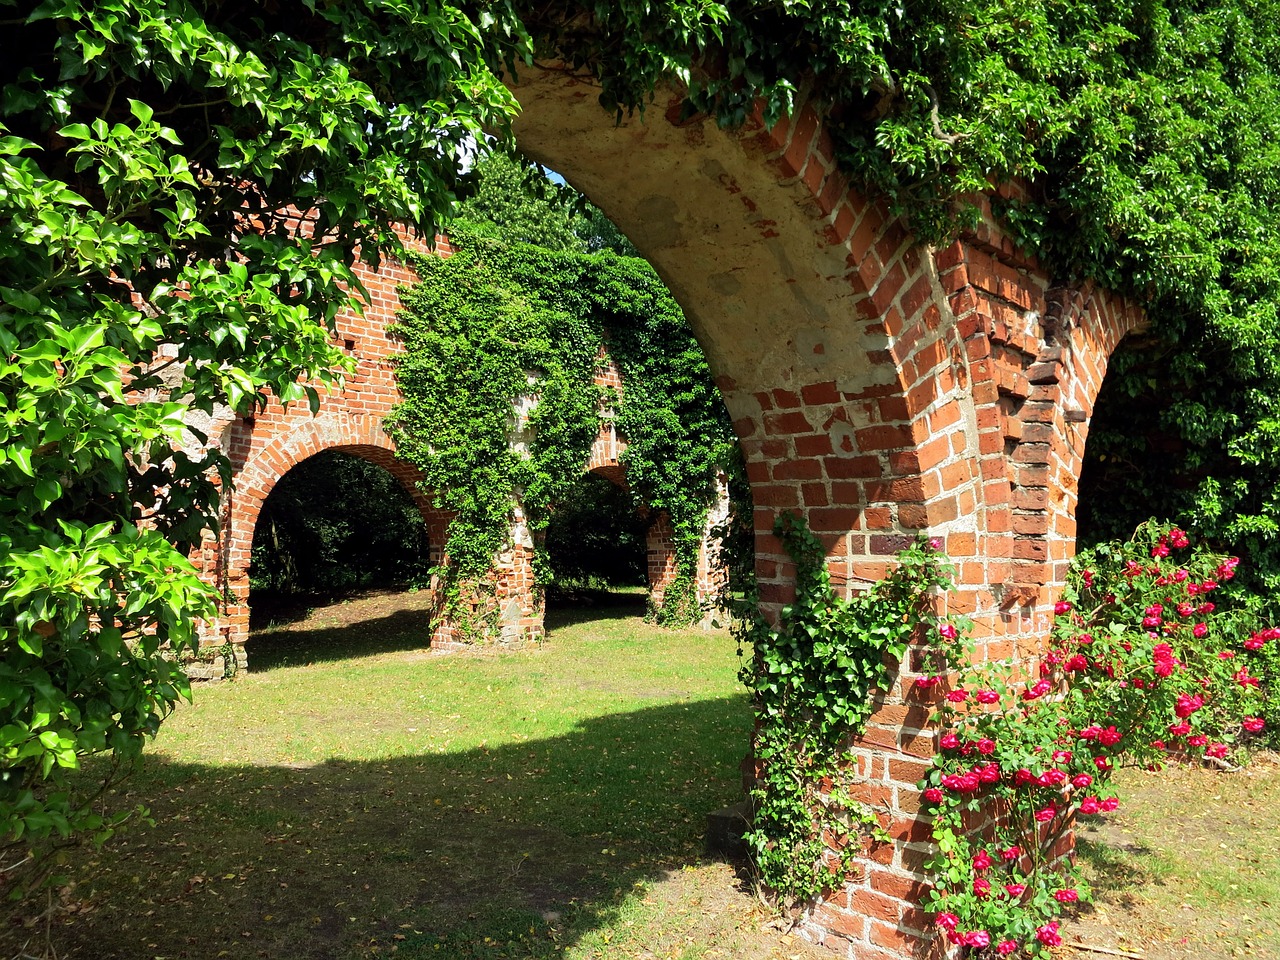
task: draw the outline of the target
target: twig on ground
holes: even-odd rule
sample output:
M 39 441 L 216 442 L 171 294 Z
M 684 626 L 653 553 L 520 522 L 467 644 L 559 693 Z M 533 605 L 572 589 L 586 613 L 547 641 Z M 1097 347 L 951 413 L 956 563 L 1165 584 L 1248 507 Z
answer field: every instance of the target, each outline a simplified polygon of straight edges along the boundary
M 1107 955 L 1128 958 L 1132 958 L 1132 960 L 1145 960 L 1145 954 L 1125 951 L 1098 946 L 1094 946 L 1077 941 L 1071 941 L 1066 944 L 1073 948 Z

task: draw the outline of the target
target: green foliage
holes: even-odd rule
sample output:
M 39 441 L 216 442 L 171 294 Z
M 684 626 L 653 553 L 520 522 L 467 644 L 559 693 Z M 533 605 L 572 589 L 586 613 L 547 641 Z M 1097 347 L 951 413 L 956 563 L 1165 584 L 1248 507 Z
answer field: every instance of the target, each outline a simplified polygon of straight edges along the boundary
M 621 112 L 644 105 L 652 84 L 675 76 L 690 84 L 686 112 L 707 111 L 723 124 L 741 124 L 762 101 L 766 122 L 788 114 L 802 89 L 825 113 L 841 167 L 865 191 L 908 219 L 922 241 L 943 241 L 973 214 L 966 197 L 1014 177 L 1029 184 L 1027 199 L 996 206 L 1017 240 L 1049 267 L 1054 284 L 1091 278 L 1146 305 L 1154 335 L 1122 348 L 1092 431 L 1083 534 L 1090 543 L 1128 534 L 1159 501 L 1168 515 L 1251 561 L 1246 586 L 1270 603 L 1280 590 L 1280 247 L 1280 5 L 1274 0 L 1068 0 L 1054 3 L 934 2 L 670 2 L 659 4 L 553 4 L 525 20 L 542 45 L 600 80 L 602 103 Z
M 298 464 L 280 479 L 263 504 L 254 531 L 249 575 L 252 591 L 279 594 L 310 593 L 331 594 L 354 588 L 407 583 L 426 572 L 426 532 L 421 513 L 400 483 L 386 470 L 357 456 L 326 450 Z
M 509 242 L 522 242 L 560 251 L 597 252 L 606 248 L 624 256 L 639 256 L 637 251 L 611 221 L 571 186 L 551 179 L 544 169 L 506 151 L 496 150 L 479 158 L 472 172 L 473 190 L 459 206 L 457 218 L 475 229 L 493 228 L 497 236 Z
M 910 643 L 925 624 L 934 622 L 926 597 L 931 589 L 950 586 L 952 574 L 931 543 L 921 541 L 899 553 L 898 564 L 885 579 L 845 600 L 833 591 L 822 544 L 795 514 L 782 514 L 774 528 L 796 565 L 796 600 L 782 609 L 777 628 L 764 621 L 750 596 L 741 638 L 754 652 L 740 676 L 751 692 L 757 717 L 756 752 L 758 775 L 752 797 L 755 804 L 753 827 L 746 838 L 761 879 L 768 889 L 791 905 L 805 905 L 843 881 L 852 862 L 864 849 L 853 837 L 861 831 L 885 839 L 873 811 L 852 796 L 858 766 L 850 751 L 851 737 L 862 731 L 874 708 L 874 693 L 887 689 Z
M 1158 770 L 1169 758 L 1206 757 L 1223 764 L 1263 728 L 1258 713 L 1262 699 L 1256 678 L 1258 650 L 1276 645 L 1280 629 L 1250 631 L 1248 613 L 1220 603 L 1218 585 L 1234 576 L 1237 561 L 1191 546 L 1185 532 L 1150 521 L 1129 542 L 1104 544 L 1076 559 L 1064 598 L 1057 606 L 1052 643 L 1034 684 L 1017 677 L 1015 663 L 978 661 L 956 645 L 949 649 L 948 677 L 926 677 L 916 683 L 925 689 L 943 681 L 950 688 L 935 718 L 945 730 L 921 799 L 932 814 L 936 853 L 928 865 L 935 884 L 929 900 L 938 925 L 953 941 L 975 946 L 1005 943 L 1002 955 L 1041 956 L 1062 941 L 1055 918 L 1069 904 L 1090 897 L 1074 863 L 1063 857 L 1063 842 L 1081 818 L 1112 810 L 1118 805 L 1110 779 L 1121 765 Z
M 421 282 L 402 294 L 404 309 L 397 331 L 406 345 L 397 370 L 404 401 L 386 422 L 401 455 L 423 471 L 423 488 L 435 491 L 437 505 L 456 512 L 447 542 L 447 584 L 454 615 L 460 581 L 482 577 L 506 541 L 517 499 L 538 540 L 555 508 L 579 480 L 600 425 L 602 403 L 614 404 L 617 432 L 628 444 L 624 459 L 631 494 L 652 511 L 667 511 L 675 529 L 678 566 L 689 586 L 717 470 L 733 461 L 733 435 L 725 409 L 681 312 L 647 263 L 611 253 L 583 254 L 503 242 L 471 233 L 459 222 L 452 233 L 453 257 L 416 259 Z M 604 348 L 620 369 L 625 386 L 620 397 L 608 397 L 593 381 Z M 516 423 L 517 406 L 528 414 Z
M 1030 199 L 1002 211 L 1020 239 L 1066 282 L 1086 275 L 1145 301 L 1161 335 L 1180 344 L 1167 363 L 1139 356 L 1129 397 L 1176 400 L 1158 426 L 1185 445 L 1188 522 L 1258 553 L 1265 584 L 1277 578 L 1280 358 L 1280 10 L 1274 0 L 1067 0 L 1055 4 L 831 2 L 488 3 L 477 5 L 364 2 L 240 5 L 188 0 L 0 0 L 6 47 L 0 65 L 0 555 L 0 621 L 12 683 L 0 707 L 17 743 L 5 771 L 18 793 L 4 807 L 12 839 L 52 835 L 75 808 L 58 789 L 64 759 L 97 749 L 134 750 L 145 729 L 67 749 L 47 717 L 78 731 L 102 689 L 114 716 L 139 716 L 130 697 L 142 690 L 158 719 L 181 691 L 181 680 L 144 653 L 152 643 L 183 645 L 210 599 L 181 557 L 217 513 L 208 471 L 226 466 L 183 426 L 188 413 L 245 409 L 266 395 L 311 402 L 344 363 L 322 328 L 360 292 L 349 266 L 357 252 L 373 261 L 394 241 L 393 220 L 431 230 L 452 211 L 460 157 L 490 129 L 505 131 L 514 101 L 495 73 L 531 61 L 535 44 L 599 79 L 603 104 L 619 111 L 642 106 L 658 82 L 688 81 L 688 107 L 733 125 L 762 103 L 769 122 L 787 113 L 802 88 L 827 110 L 841 167 L 910 220 L 922 240 L 944 238 L 965 216 L 964 195 L 1013 176 L 1031 181 Z M 591 397 L 571 384 L 586 354 L 526 344 L 507 358 L 545 360 L 544 400 L 559 390 L 570 404 L 538 425 L 543 437 L 585 429 Z M 469 508 L 478 535 L 500 507 L 490 494 L 526 470 L 499 455 Z M 533 469 L 525 496 L 547 504 L 561 476 Z M 81 689 L 82 657 L 114 663 Z M 664 494 L 663 466 L 653 459 L 646 499 Z M 311 240 L 294 231 L 298 210 L 315 219 Z M 26 596 L 40 596 L 54 620 L 38 619 Z M 129 532 L 144 517 L 150 533 Z
M 553 583 L 562 588 L 605 586 L 644 586 L 647 582 L 647 525 L 628 491 L 599 476 L 587 473 L 576 482 L 557 503 L 546 530 L 545 546 Z
M 357 249 L 372 261 L 394 240 L 393 220 L 432 228 L 451 207 L 459 146 L 486 127 L 502 127 L 513 105 L 509 94 L 487 69 L 496 47 L 481 44 L 480 25 L 452 10 L 419 11 L 405 5 L 302 5 L 281 9 L 163 0 L 0 0 L 4 52 L 0 59 L 0 558 L 0 862 L 11 891 L 21 892 L 46 876 L 49 848 L 113 829 L 90 803 L 129 763 L 189 688 L 172 656 L 194 646 L 196 620 L 213 613 L 213 592 L 199 581 L 185 554 L 217 520 L 216 477 L 228 478 L 226 459 L 206 451 L 199 425 L 275 398 L 318 403 L 317 389 L 338 381 L 346 363 L 325 329 L 340 310 L 357 305 L 360 288 L 350 268 Z M 110 756 L 96 785 L 70 776 L 88 755 Z M 522 36 L 505 11 L 493 7 L 482 18 L 486 29 L 505 16 L 516 46 Z M 314 236 L 303 238 L 293 228 L 300 210 L 315 220 Z

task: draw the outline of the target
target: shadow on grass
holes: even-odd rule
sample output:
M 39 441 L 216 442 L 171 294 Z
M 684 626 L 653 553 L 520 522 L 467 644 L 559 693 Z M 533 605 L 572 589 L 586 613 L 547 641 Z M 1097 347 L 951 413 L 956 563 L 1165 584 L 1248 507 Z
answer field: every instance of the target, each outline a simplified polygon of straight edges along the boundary
M 742 697 L 659 707 L 589 720 L 563 736 L 453 754 L 423 755 L 378 762 L 329 761 L 313 766 L 208 766 L 173 763 L 152 755 L 117 803 L 148 803 L 157 826 L 125 835 L 73 871 L 85 911 L 55 927 L 53 943 L 62 960 L 169 958 L 269 957 L 278 960 L 328 960 L 391 954 L 399 958 L 550 958 L 617 918 L 631 891 L 699 858 L 704 813 L 738 797 L 738 758 L 750 724 Z M 228 731 L 228 736 L 252 736 L 252 731 Z
M 563 593 L 549 589 L 546 604 L 545 626 L 549 634 L 557 629 L 585 623 L 630 619 L 643 616 L 647 608 L 647 594 L 642 592 L 620 592 L 600 590 L 578 590 Z
M 428 648 L 431 631 L 429 611 L 420 607 L 401 610 L 391 614 L 310 629 L 255 629 L 245 646 L 250 672 L 261 672 L 286 667 L 330 662 Z M 577 591 L 549 598 L 545 623 L 551 642 L 555 630 L 587 623 L 612 624 L 642 616 L 646 608 L 646 594 L 603 591 Z M 272 608 L 269 621 L 272 625 L 302 622 L 310 614 L 322 609 L 316 598 L 291 598 L 292 603 Z
M 1158 878 L 1150 868 L 1153 851 L 1149 848 L 1135 844 L 1117 845 L 1113 839 L 1087 839 L 1077 835 L 1076 846 L 1077 857 L 1089 870 L 1092 885 L 1099 890 L 1105 889 L 1110 894 L 1121 894 L 1146 884 Z
M 430 636 L 430 616 L 425 609 L 404 609 L 388 615 L 314 629 L 267 631 L 252 634 L 245 645 L 250 672 L 262 672 L 284 667 L 331 662 L 403 651 L 428 648 Z

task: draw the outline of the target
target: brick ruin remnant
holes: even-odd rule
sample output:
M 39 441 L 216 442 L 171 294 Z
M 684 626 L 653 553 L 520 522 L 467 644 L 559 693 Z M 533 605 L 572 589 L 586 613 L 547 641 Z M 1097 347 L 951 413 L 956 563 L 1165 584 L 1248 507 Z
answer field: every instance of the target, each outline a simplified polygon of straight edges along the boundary
M 1113 349 L 1145 320 L 1139 307 L 1089 282 L 1054 287 L 1052 268 L 1015 248 L 991 214 L 988 197 L 980 224 L 944 249 L 923 248 L 885 206 L 860 196 L 838 170 L 820 111 L 807 104 L 770 129 L 758 117 L 732 132 L 681 112 L 679 92 L 620 123 L 601 111 L 592 85 L 560 70 L 524 73 L 514 91 L 524 110 L 514 129 L 525 153 L 560 172 L 604 210 L 654 265 L 690 318 L 733 419 L 751 482 L 758 572 L 765 612 L 772 616 L 793 597 L 793 566 L 771 531 L 780 511 L 799 511 L 825 545 L 833 582 L 845 592 L 884 573 L 894 553 L 920 532 L 939 539 L 959 569 L 959 589 L 946 600 L 950 612 L 971 616 L 981 658 L 1011 658 L 1035 666 L 1074 550 L 1077 484 L 1092 409 Z M 937 732 L 927 724 L 931 706 L 912 689 L 920 662 L 912 655 L 855 746 L 861 790 L 882 809 L 892 843 L 869 847 L 844 885 L 805 918 L 800 931 L 842 955 L 867 960 L 919 957 L 930 948 L 927 919 L 920 908 L 929 835 L 915 787 L 935 750 Z M 239 480 L 228 501 L 222 550 L 212 543 L 201 559 L 229 596 L 225 617 L 214 627 L 237 643 L 247 629 L 247 553 L 259 505 L 276 479 L 296 461 L 331 446 L 376 458 L 409 484 L 378 425 L 395 398 L 388 342 L 381 325 L 395 310 L 395 288 L 413 277 L 395 264 L 365 279 L 374 301 L 364 318 L 343 317 L 340 334 L 359 367 L 347 390 L 313 419 L 304 410 L 272 411 L 225 427 Z M 518 632 L 535 629 L 540 614 L 513 595 L 501 615 Z M 509 556 L 513 570 L 525 563 L 526 546 L 516 541 Z
M 355 266 L 371 298 L 361 317 L 347 311 L 337 318 L 337 336 L 345 351 L 356 360 L 356 369 L 341 393 L 326 396 L 316 417 L 302 404 L 283 411 L 276 403 L 250 417 L 235 417 L 226 412 L 219 421 L 198 424 L 232 459 L 233 487 L 223 497 L 221 534 L 209 534 L 194 558 L 206 579 L 216 584 L 223 598 L 220 618 L 204 627 L 204 646 L 235 657 L 237 668 L 248 666 L 244 648 L 249 622 L 249 563 L 255 525 L 262 505 L 276 483 L 296 464 L 324 450 L 335 450 L 360 457 L 388 470 L 403 486 L 419 508 L 427 528 L 430 564 L 440 564 L 451 515 L 421 490 L 418 470 L 398 459 L 381 423 L 400 399 L 394 376 L 394 356 L 401 346 L 386 332 L 400 306 L 397 289 L 417 281 L 410 267 L 398 262 L 384 262 L 376 272 L 361 263 Z M 463 647 L 476 640 L 511 644 L 543 636 L 543 590 L 534 579 L 534 541 L 519 504 L 515 503 L 509 538 L 486 578 L 464 587 L 462 598 L 472 620 L 488 623 L 489 629 L 479 639 L 462 630 L 455 620 L 439 613 L 423 645 L 442 651 Z M 659 604 L 676 571 L 670 524 L 662 514 L 651 518 L 648 551 L 651 599 Z M 616 435 L 611 419 L 605 416 L 585 467 L 625 486 L 624 441 Z M 699 555 L 699 599 L 709 611 L 721 581 L 710 534 L 712 522 L 724 518 L 715 513 Z M 596 383 L 620 391 L 626 388 L 615 364 L 604 355 Z M 227 666 L 217 660 L 189 666 L 194 678 L 213 679 L 223 676 Z M 437 237 L 433 253 L 448 256 L 451 252 L 446 237 Z M 430 248 L 405 236 L 406 245 L 424 254 Z M 536 397 L 525 398 L 524 420 L 536 402 Z M 727 507 L 727 487 L 725 493 L 717 505 L 722 514 Z

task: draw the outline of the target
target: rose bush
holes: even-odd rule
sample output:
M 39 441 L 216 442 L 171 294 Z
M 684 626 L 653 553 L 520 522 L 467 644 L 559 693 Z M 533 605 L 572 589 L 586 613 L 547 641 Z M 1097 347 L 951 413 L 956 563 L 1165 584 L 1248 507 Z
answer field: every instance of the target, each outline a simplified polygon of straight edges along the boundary
M 1032 676 L 1011 663 L 967 663 L 952 623 L 939 629 L 939 672 L 915 681 L 923 696 L 936 697 L 941 734 L 933 768 L 921 784 L 924 809 L 932 815 L 937 852 L 928 865 L 935 885 L 928 899 L 940 934 L 976 955 L 1039 956 L 1062 942 L 1056 917 L 1069 905 L 1090 896 L 1069 855 L 1069 835 L 1078 818 L 1114 810 L 1119 803 L 1109 782 L 1122 765 L 1157 769 L 1171 756 L 1229 764 L 1250 740 L 1266 733 L 1259 661 L 1275 652 L 1280 630 L 1251 628 L 1245 614 L 1217 604 L 1218 585 L 1234 576 L 1239 561 L 1193 548 L 1185 531 L 1148 522 L 1127 543 L 1102 545 L 1078 557 L 1056 612 L 1050 647 Z

